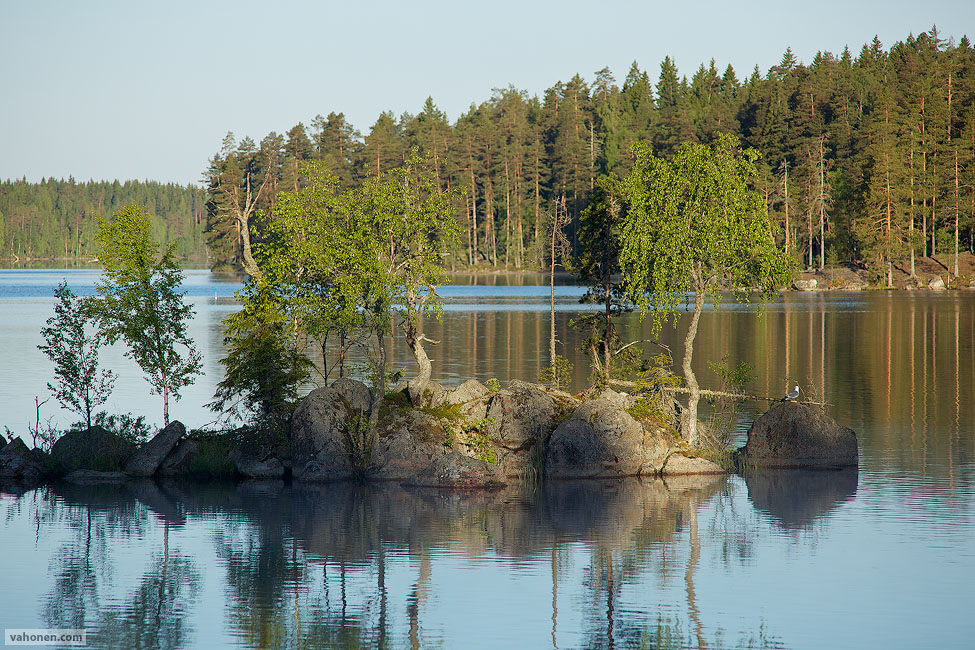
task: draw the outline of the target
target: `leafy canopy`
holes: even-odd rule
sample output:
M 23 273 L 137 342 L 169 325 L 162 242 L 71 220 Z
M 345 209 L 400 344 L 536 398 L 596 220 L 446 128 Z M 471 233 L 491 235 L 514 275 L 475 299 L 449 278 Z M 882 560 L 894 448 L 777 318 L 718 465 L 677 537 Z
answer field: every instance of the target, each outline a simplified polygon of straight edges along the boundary
M 121 338 L 129 346 L 126 354 L 141 367 L 154 393 L 162 395 L 164 406 L 164 425 L 169 423 L 168 408 L 170 395 L 178 398 L 180 389 L 192 383 L 202 367 L 202 360 L 187 332 L 187 326 L 194 310 L 185 300 L 185 292 L 179 292 L 183 276 L 175 257 L 174 245 L 170 245 L 160 254 L 158 245 L 152 239 L 150 217 L 144 208 L 133 204 L 118 211 L 109 222 L 100 218 L 97 241 L 104 274 L 96 289 L 101 299 L 97 308 L 105 334 L 111 343 Z
M 81 415 L 87 428 L 91 427 L 93 410 L 108 400 L 116 374 L 107 370 L 98 371 L 98 354 L 104 338 L 97 328 L 97 317 L 93 310 L 91 301 L 78 298 L 65 283 L 61 282 L 55 290 L 55 313 L 41 330 L 45 342 L 37 347 L 54 363 L 55 381 L 47 385 L 62 406 Z
M 627 293 L 643 314 L 651 313 L 656 331 L 664 320 L 675 319 L 687 291 L 700 292 L 717 303 L 720 290 L 747 291 L 757 285 L 767 297 L 791 275 L 791 262 L 776 246 L 773 239 L 773 226 L 761 195 L 753 189 L 758 153 L 752 148 L 741 150 L 737 137 L 720 133 L 712 147 L 691 142 L 683 144 L 671 162 L 655 157 L 648 145 L 641 143 L 635 146 L 636 163 L 622 184 L 629 208 L 622 229 L 621 266 L 625 268 Z

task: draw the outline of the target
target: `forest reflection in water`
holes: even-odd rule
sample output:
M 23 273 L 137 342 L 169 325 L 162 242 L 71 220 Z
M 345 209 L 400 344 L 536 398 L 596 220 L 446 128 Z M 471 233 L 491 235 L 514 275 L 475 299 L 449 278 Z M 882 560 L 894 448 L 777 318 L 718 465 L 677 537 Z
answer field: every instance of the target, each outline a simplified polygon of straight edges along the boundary
M 141 648 L 215 647 L 597 647 L 780 647 L 775 630 L 762 620 L 726 620 L 699 600 L 697 581 L 717 548 L 724 562 L 750 562 L 754 513 L 738 513 L 742 480 L 728 477 L 685 477 L 665 481 L 553 482 L 539 488 L 463 494 L 402 488 L 391 484 L 287 486 L 280 483 L 184 484 L 135 481 L 123 485 L 77 486 L 62 482 L 5 502 L 7 513 L 35 523 L 37 544 L 50 535 L 46 587 L 41 606 L 44 625 L 55 628 L 88 629 L 89 646 Z M 770 511 L 785 527 L 809 525 L 856 491 L 856 472 L 837 483 L 835 472 L 812 475 L 801 485 L 783 482 L 772 502 L 747 490 L 758 509 Z M 708 503 L 722 513 L 720 531 L 699 517 Z M 804 498 L 819 488 L 818 498 Z
M 802 399 L 825 403 L 830 416 L 861 433 L 861 460 L 878 469 L 891 467 L 941 476 L 952 481 L 957 467 L 973 460 L 975 441 L 975 291 L 940 294 L 929 292 L 869 292 L 859 293 L 784 294 L 764 307 L 736 303 L 732 296 L 726 296 L 719 310 L 703 314 L 695 348 L 695 372 L 704 388 L 716 388 L 719 380 L 708 364 L 727 358 L 730 367 L 741 361 L 750 364 L 754 378 L 746 388 L 748 394 L 778 399 L 796 383 L 802 387 Z M 494 311 L 464 305 L 463 310 L 445 312 L 441 321 L 427 320 L 428 335 L 442 342 L 433 348 L 434 378 L 455 384 L 469 377 L 536 380 L 539 369 L 547 363 L 549 314 L 542 304 L 536 310 Z M 568 325 L 576 313 L 562 310 L 555 315 L 561 350 L 574 364 L 573 389 L 580 390 L 588 384 L 589 362 L 578 349 L 582 336 Z M 676 328 L 665 325 L 658 338 L 673 351 L 678 375 L 687 318 L 681 318 Z M 636 313 L 624 317 L 624 340 L 654 339 L 649 322 L 641 322 Z M 739 436 L 743 436 L 752 417 L 769 408 L 770 400 L 753 400 L 746 403 Z M 393 365 L 409 367 L 405 353 L 397 349 Z M 660 350 L 651 345 L 647 351 L 654 354 Z

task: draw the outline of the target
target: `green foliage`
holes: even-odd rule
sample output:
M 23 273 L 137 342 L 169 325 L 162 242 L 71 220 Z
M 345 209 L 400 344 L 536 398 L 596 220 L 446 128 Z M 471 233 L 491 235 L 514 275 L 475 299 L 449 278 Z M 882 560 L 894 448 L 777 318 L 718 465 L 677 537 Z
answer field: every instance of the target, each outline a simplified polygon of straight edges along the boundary
M 486 387 L 493 392 L 498 392 L 501 388 L 499 380 L 495 377 L 490 377 L 485 383 Z
M 557 354 L 552 360 L 550 365 L 542 368 L 539 373 L 539 381 L 555 390 L 561 390 L 569 386 L 571 382 L 571 373 L 573 366 L 566 357 Z
M 195 441 L 199 447 L 199 452 L 190 462 L 187 472 L 191 475 L 199 477 L 220 478 L 233 478 L 237 473 L 236 465 L 229 458 L 231 449 L 238 443 L 238 436 L 232 432 L 194 431 L 187 437 Z
M 63 407 L 84 417 L 88 428 L 92 423 L 92 411 L 107 400 L 110 395 L 116 374 L 107 370 L 98 371 L 98 354 L 104 338 L 97 328 L 98 318 L 92 301 L 77 298 L 66 283 L 62 281 L 55 290 L 55 313 L 41 330 L 45 343 L 38 346 L 54 364 L 55 382 L 46 384 Z
M 754 189 L 756 150 L 741 148 L 737 137 L 718 133 L 712 147 L 688 142 L 681 146 L 672 162 L 657 158 L 646 145 L 635 146 L 636 162 L 623 184 L 628 208 L 622 231 L 624 240 L 619 259 L 625 271 L 626 291 L 644 316 L 650 311 L 655 333 L 666 319 L 675 321 L 688 292 L 694 292 L 694 308 L 685 342 L 682 367 L 690 395 L 681 428 L 691 446 L 698 445 L 697 408 L 700 392 L 691 361 L 700 316 L 708 299 L 717 307 L 722 290 L 734 290 L 739 300 L 748 300 L 748 292 L 757 285 L 766 299 L 794 273 L 791 258 L 777 247 L 772 235 L 774 230 L 762 195 Z
M 418 410 L 437 418 L 451 422 L 454 422 L 462 418 L 462 414 L 460 410 L 460 405 L 454 404 L 444 404 L 437 406 L 428 406 L 418 407 Z
M 734 436 L 734 428 L 737 422 L 739 408 L 744 398 L 744 387 L 755 379 L 751 366 L 747 362 L 741 361 L 733 367 L 730 366 L 729 356 L 725 355 L 719 363 L 708 361 L 709 368 L 719 377 L 720 381 L 717 391 L 726 394 L 708 397 L 708 401 L 711 407 L 711 413 L 706 423 L 700 451 L 711 460 L 727 468 L 732 466 L 732 444 Z
M 119 414 L 110 414 L 104 411 L 99 411 L 89 425 L 84 421 L 76 422 L 69 427 L 67 431 L 82 431 L 92 426 L 100 426 L 123 440 L 136 445 L 141 445 L 151 437 L 152 429 L 145 421 L 145 416 L 137 416 L 131 413 Z
M 497 453 L 492 443 L 497 439 L 486 432 L 487 427 L 496 420 L 492 417 L 485 417 L 470 422 L 465 426 L 463 431 L 465 435 L 466 444 L 474 454 L 474 457 L 487 463 L 497 464 Z
M 288 325 L 279 312 L 267 305 L 259 294 L 263 283 L 254 283 L 245 288 L 244 307 L 226 318 L 225 343 L 228 348 L 227 356 L 220 360 L 225 369 L 225 377 L 218 385 L 211 407 L 236 419 L 249 422 L 259 428 L 273 428 L 285 425 L 297 403 L 299 387 L 308 379 L 313 364 L 300 347 L 302 339 L 288 333 Z
M 773 230 L 763 199 L 751 186 L 756 174 L 754 163 L 759 154 L 752 149 L 741 150 L 737 137 L 719 134 L 713 147 L 690 143 L 682 145 L 672 163 L 656 157 L 648 147 L 640 144 L 635 148 L 636 162 L 633 170 L 623 183 L 629 209 L 622 230 L 621 264 L 626 270 L 627 295 L 638 305 L 642 314 L 651 313 L 656 332 L 663 321 L 677 317 L 688 290 L 700 292 L 718 303 L 720 290 L 740 291 L 737 295 L 747 298 L 747 291 L 757 286 L 768 296 L 791 277 L 792 264 L 776 246 L 771 234 Z
M 153 234 L 167 245 L 174 244 L 177 255 L 201 262 L 207 258 L 201 217 L 206 199 L 204 192 L 196 187 L 147 181 L 91 181 L 79 183 L 73 178 L 59 180 L 49 178 L 37 183 L 20 180 L 0 180 L 0 259 L 69 259 L 90 258 L 96 255 L 97 214 L 110 214 L 133 202 L 153 206 Z
M 585 334 L 579 348 L 590 357 L 593 372 L 591 378 L 594 388 L 605 386 L 609 381 L 634 370 L 639 363 L 640 351 L 638 347 L 624 343 L 615 321 L 619 315 L 630 311 L 632 307 L 620 281 L 621 228 L 625 218 L 625 206 L 622 184 L 616 176 L 612 175 L 598 179 L 589 204 L 582 212 L 579 228 L 579 252 L 569 267 L 588 288 L 581 301 L 585 303 L 602 303 L 602 313 L 589 313 L 571 321 L 569 325 Z
M 179 290 L 183 277 L 171 245 L 160 255 L 158 246 L 152 239 L 150 217 L 144 208 L 132 205 L 117 212 L 110 221 L 99 220 L 98 243 L 100 260 L 103 266 L 103 276 L 96 288 L 100 299 L 93 308 L 101 320 L 103 331 L 109 341 L 124 340 L 128 348 L 126 355 L 135 360 L 145 374 L 153 392 L 163 396 L 163 424 L 169 423 L 168 408 L 170 395 L 178 399 L 180 389 L 192 383 L 202 368 L 201 357 L 187 334 L 187 325 L 194 312 Z M 180 348 L 185 349 L 185 357 L 180 354 Z
M 660 353 L 644 361 L 644 367 L 639 371 L 635 389 L 636 401 L 634 405 L 627 409 L 628 413 L 636 419 L 653 421 L 670 426 L 676 424 L 673 420 L 674 414 L 672 408 L 668 408 L 668 401 L 672 403 L 672 398 L 665 390 L 669 388 L 675 388 L 681 385 L 681 379 L 672 372 L 673 358 L 667 353 Z

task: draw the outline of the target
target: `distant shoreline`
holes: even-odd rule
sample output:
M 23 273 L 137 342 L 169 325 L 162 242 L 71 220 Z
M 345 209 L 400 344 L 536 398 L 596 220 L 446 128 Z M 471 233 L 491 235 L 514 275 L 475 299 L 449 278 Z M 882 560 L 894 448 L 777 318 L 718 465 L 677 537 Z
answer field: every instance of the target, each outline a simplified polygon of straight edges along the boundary
M 940 276 L 946 287 L 938 290 L 975 290 L 975 255 L 966 251 L 959 254 L 959 278 L 953 278 L 953 252 L 946 256 L 915 258 L 915 281 L 909 276 L 909 259 L 899 260 L 894 264 L 893 286 L 889 287 L 872 279 L 867 269 L 850 264 L 828 266 L 823 269 L 802 270 L 784 290 L 803 292 L 879 290 L 929 290 L 931 282 Z M 42 270 L 51 269 L 96 270 L 100 268 L 95 259 L 90 257 L 78 258 L 61 257 L 25 259 L 0 258 L 0 270 Z M 501 278 L 526 277 L 535 279 L 548 278 L 549 270 L 482 266 L 450 271 L 446 274 L 451 280 L 464 277 L 489 278 Z M 243 273 L 210 270 L 201 260 L 186 260 L 184 270 L 198 271 L 207 270 L 216 275 L 244 277 Z M 555 273 L 558 284 L 566 284 L 566 279 L 575 277 L 561 266 Z M 815 280 L 815 287 L 810 286 L 810 280 Z

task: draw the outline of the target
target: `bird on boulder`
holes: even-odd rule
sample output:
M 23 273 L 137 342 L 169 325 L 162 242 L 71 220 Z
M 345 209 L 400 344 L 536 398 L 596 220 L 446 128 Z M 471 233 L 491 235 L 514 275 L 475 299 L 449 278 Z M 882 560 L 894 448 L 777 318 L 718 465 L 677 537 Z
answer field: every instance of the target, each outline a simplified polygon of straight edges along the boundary
M 794 400 L 798 397 L 800 393 L 800 389 L 798 385 L 795 385 L 793 389 L 783 397 L 780 401 L 781 402 L 789 401 Z

